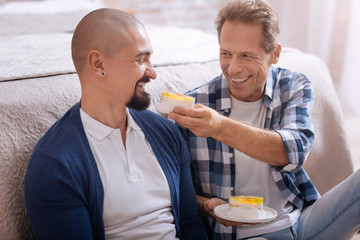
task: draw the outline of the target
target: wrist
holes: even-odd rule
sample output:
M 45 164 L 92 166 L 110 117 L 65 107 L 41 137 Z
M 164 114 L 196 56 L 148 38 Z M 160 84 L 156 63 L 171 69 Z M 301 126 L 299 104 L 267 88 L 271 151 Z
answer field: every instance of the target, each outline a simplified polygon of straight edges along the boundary
M 210 216 L 211 215 L 209 209 L 208 204 L 210 199 L 204 198 L 202 196 L 201 201 L 198 197 L 198 202 L 199 208 L 201 215 L 208 216 Z
M 229 119 L 230 118 L 220 115 L 219 116 L 216 123 L 214 127 L 213 138 L 221 142 L 222 142 L 224 136 L 226 136 L 227 129 L 229 126 L 229 124 L 227 122 Z
M 210 199 L 203 201 L 203 214 L 207 216 L 210 216 L 211 215 L 210 212 L 209 206 L 208 206 Z

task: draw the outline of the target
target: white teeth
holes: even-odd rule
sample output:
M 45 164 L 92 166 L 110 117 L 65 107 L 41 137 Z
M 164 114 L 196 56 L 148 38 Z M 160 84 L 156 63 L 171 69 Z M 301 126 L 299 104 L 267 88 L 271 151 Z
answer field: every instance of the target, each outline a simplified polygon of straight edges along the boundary
M 139 83 L 138 84 L 139 87 L 144 87 L 145 85 L 145 83 L 143 82 L 141 82 Z
M 244 82 L 250 78 L 250 76 L 246 78 L 231 78 L 232 80 L 233 81 L 237 83 L 241 83 Z

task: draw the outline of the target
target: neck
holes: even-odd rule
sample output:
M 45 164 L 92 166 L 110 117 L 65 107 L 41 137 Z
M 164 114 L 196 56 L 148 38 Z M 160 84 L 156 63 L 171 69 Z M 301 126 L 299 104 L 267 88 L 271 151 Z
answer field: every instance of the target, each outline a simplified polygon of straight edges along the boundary
M 120 129 L 121 132 L 124 133 L 126 132 L 127 124 L 127 117 L 126 106 L 122 104 L 116 104 L 107 102 L 94 98 L 89 99 L 83 96 L 81 102 L 81 108 L 90 116 L 100 122 L 106 125 L 115 129 Z M 92 99 L 96 99 L 95 101 Z

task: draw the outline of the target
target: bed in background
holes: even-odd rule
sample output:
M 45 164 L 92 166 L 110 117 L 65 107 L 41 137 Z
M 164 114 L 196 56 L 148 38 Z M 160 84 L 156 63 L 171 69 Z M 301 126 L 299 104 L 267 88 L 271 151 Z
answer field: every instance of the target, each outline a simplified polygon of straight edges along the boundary
M 70 49 L 71 34 L 77 23 L 85 13 L 80 11 L 69 14 L 47 15 L 0 15 L 0 184 L 0 239 L 32 239 L 31 228 L 24 205 L 23 180 L 32 150 L 38 140 L 56 120 L 60 118 L 68 108 L 80 100 L 80 85 L 71 60 Z M 322 194 L 353 172 L 352 164 L 341 111 L 328 69 L 319 58 L 294 49 L 284 48 L 278 65 L 306 74 L 313 83 L 315 100 L 311 113 L 315 129 L 315 145 L 306 163 L 306 168 L 314 183 Z M 185 29 L 166 27 L 150 27 L 148 32 L 154 51 L 152 62 L 158 75 L 157 79 L 146 85 L 147 90 L 152 96 L 150 110 L 155 111 L 154 103 L 158 101 L 162 91 L 184 92 L 206 82 L 221 73 L 218 61 L 218 45 L 216 36 L 193 29 Z M 40 19 L 35 22 L 30 19 Z

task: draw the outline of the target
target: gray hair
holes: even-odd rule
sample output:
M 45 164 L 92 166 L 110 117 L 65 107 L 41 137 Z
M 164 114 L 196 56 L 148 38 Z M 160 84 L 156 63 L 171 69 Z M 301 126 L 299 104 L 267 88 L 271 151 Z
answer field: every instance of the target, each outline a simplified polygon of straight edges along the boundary
M 234 22 L 241 22 L 245 24 L 258 24 L 262 26 L 263 30 L 263 35 L 262 48 L 268 53 L 272 52 L 276 48 L 279 43 L 279 22 L 277 14 L 273 7 L 263 0 L 238 0 L 229 3 L 222 8 L 219 12 L 216 19 L 215 23 L 217 30 L 219 40 L 222 28 L 225 21 Z

